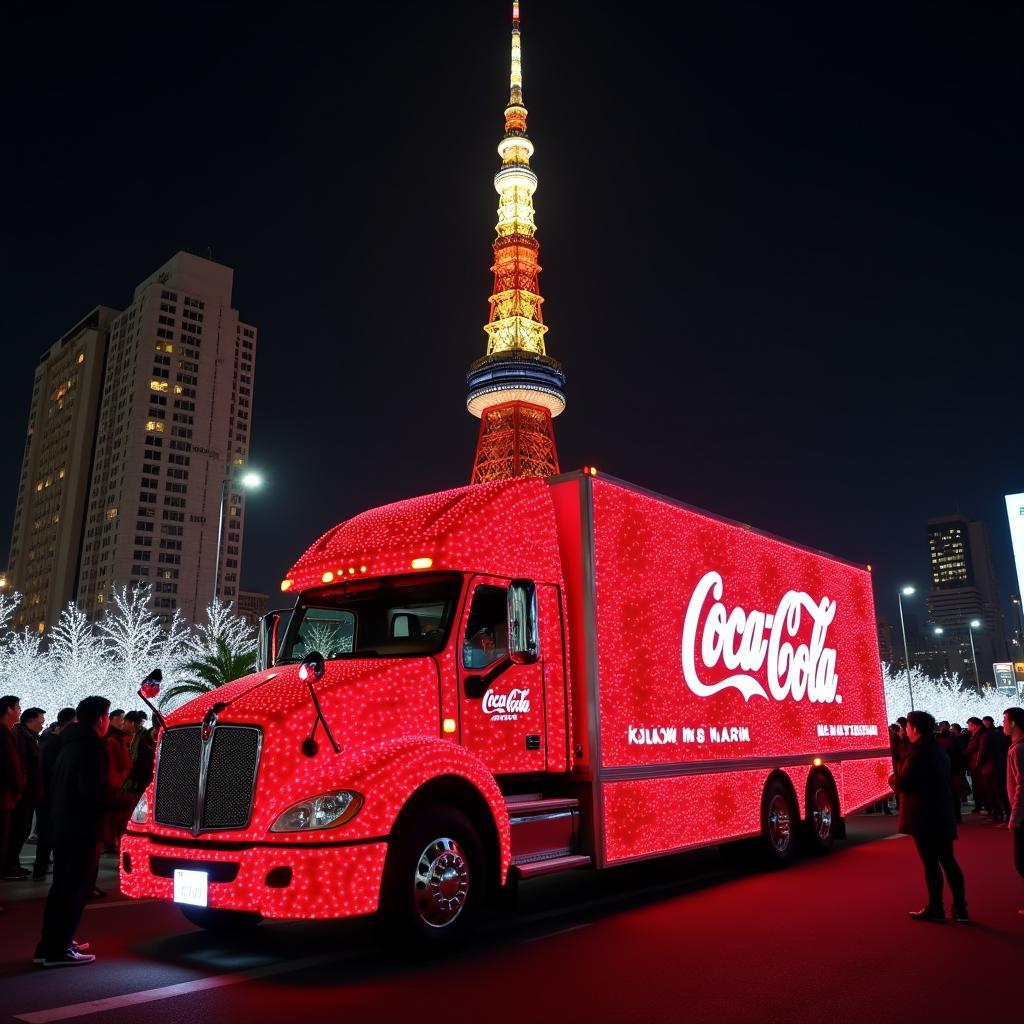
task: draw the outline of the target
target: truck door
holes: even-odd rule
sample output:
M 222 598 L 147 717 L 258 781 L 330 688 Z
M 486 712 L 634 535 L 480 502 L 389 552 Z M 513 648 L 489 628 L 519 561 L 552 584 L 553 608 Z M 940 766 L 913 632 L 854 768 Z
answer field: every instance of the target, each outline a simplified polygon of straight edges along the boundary
M 507 581 L 486 577 L 478 577 L 473 580 L 460 629 L 459 664 L 462 744 L 476 753 L 494 774 L 545 771 L 546 765 L 544 683 L 542 662 L 515 666 L 508 656 Z

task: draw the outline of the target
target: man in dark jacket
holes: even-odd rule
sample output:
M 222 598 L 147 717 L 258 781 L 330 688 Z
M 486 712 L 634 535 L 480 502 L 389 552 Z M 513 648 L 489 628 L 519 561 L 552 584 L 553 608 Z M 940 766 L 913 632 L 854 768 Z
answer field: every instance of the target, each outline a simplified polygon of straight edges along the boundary
M 968 918 L 963 874 L 953 854 L 953 842 L 957 837 L 954 815 L 949 759 L 934 738 L 935 720 L 928 712 L 915 711 L 908 714 L 907 735 L 910 742 L 899 771 L 890 778 L 890 784 L 901 797 L 898 830 L 913 836 L 923 865 L 928 892 L 928 903 L 922 910 L 909 913 L 912 919 L 927 921 L 946 921 L 943 900 L 943 871 L 952 894 L 954 920 L 966 922 Z
M 985 727 L 990 754 L 988 762 L 991 776 L 990 789 L 992 794 L 993 814 L 993 823 L 1002 826 L 1008 820 L 1010 811 L 1006 796 L 1006 767 L 1009 742 L 1001 727 L 996 727 L 993 716 L 984 716 L 982 720 Z
M 69 966 L 93 962 L 95 956 L 85 953 L 72 941 L 88 896 L 94 885 L 100 852 L 100 833 L 105 813 L 135 802 L 131 795 L 113 788 L 108 780 L 109 764 L 105 737 L 109 724 L 110 702 L 103 697 L 86 697 L 76 708 L 77 722 L 65 730 L 51 780 L 50 809 L 54 847 L 54 878 L 47 900 L 41 937 L 34 959 L 45 967 Z
M 45 713 L 42 708 L 31 707 L 21 713 L 20 722 L 14 726 L 13 732 L 26 781 L 22 794 L 12 813 L 10 829 L 7 845 L 3 855 L 2 872 L 4 880 L 18 880 L 29 875 L 30 871 L 22 866 L 20 860 L 22 850 L 31 833 L 32 820 L 43 793 L 42 785 L 41 756 L 38 739 L 45 721 Z
M 41 764 L 43 787 L 43 798 L 36 810 L 37 832 L 38 838 L 32 876 L 33 881 L 44 881 L 49 871 L 53 847 L 49 809 L 50 805 L 49 793 L 53 771 L 59 751 L 60 739 L 63 732 L 75 719 L 75 708 L 64 708 L 58 714 L 56 722 L 47 727 L 40 736 Z
M 25 787 L 25 778 L 12 729 L 21 715 L 20 698 L 12 695 L 0 696 L 0 851 L 5 851 L 9 840 L 12 813 L 18 802 Z
M 983 750 L 985 726 L 979 717 L 973 716 L 968 718 L 967 725 L 969 736 L 966 746 L 965 752 L 971 777 L 971 784 L 974 797 L 974 813 L 981 813 L 991 808 L 988 796 L 985 790 L 985 781 L 980 769 L 980 761 Z
M 962 747 L 956 735 L 952 732 L 948 721 L 943 721 L 939 723 L 936 740 L 949 759 L 951 772 L 951 780 L 954 796 L 954 812 L 955 820 L 959 823 L 962 819 L 961 805 L 966 795 L 966 781 L 965 777 L 966 761 Z

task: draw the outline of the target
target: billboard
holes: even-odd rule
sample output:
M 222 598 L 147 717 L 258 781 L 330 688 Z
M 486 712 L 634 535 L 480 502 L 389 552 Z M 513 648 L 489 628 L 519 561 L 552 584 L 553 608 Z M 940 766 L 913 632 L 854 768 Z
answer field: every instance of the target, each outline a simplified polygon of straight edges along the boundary
M 1013 662 L 993 663 L 994 682 L 997 692 L 1016 696 L 1018 690 Z

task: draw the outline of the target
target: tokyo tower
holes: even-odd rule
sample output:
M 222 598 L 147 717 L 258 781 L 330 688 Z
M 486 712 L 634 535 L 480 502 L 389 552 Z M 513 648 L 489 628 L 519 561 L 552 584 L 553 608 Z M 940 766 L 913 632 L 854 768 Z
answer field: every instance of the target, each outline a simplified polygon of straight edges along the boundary
M 514 2 L 511 53 L 510 99 L 505 111 L 505 131 L 497 150 L 502 163 L 493 181 L 499 196 L 493 266 L 494 281 L 489 320 L 484 329 L 488 338 L 485 356 L 472 363 L 467 373 L 467 408 L 481 423 L 471 482 L 475 483 L 519 477 L 548 476 L 559 472 L 552 420 L 565 409 L 565 376 L 559 363 L 546 354 L 544 324 L 538 278 L 541 269 L 532 198 L 539 182 L 529 163 L 535 148 L 527 135 L 527 110 L 523 103 L 519 2 Z

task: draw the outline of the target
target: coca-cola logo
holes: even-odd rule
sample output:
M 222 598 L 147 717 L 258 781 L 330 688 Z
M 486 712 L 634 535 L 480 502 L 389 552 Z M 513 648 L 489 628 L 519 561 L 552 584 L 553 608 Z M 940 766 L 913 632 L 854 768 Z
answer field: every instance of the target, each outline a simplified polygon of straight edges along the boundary
M 748 612 L 736 605 L 730 612 L 723 601 L 724 586 L 721 574 L 712 571 L 705 574 L 695 588 L 684 617 L 682 640 L 682 670 L 687 687 L 697 696 L 708 697 L 727 689 L 737 689 L 747 701 L 754 695 L 778 701 L 787 699 L 824 703 L 841 703 L 836 672 L 836 650 L 825 646 L 828 629 L 836 615 L 836 602 L 823 597 L 817 604 L 808 594 L 792 590 L 783 595 L 774 614 L 755 610 Z M 732 674 L 711 683 L 705 679 L 720 663 Z M 809 641 L 798 638 L 809 633 Z
M 520 714 L 525 714 L 530 712 L 529 689 L 512 688 L 506 693 L 497 693 L 490 688 L 484 693 L 481 704 L 481 711 L 495 719 L 513 720 Z

